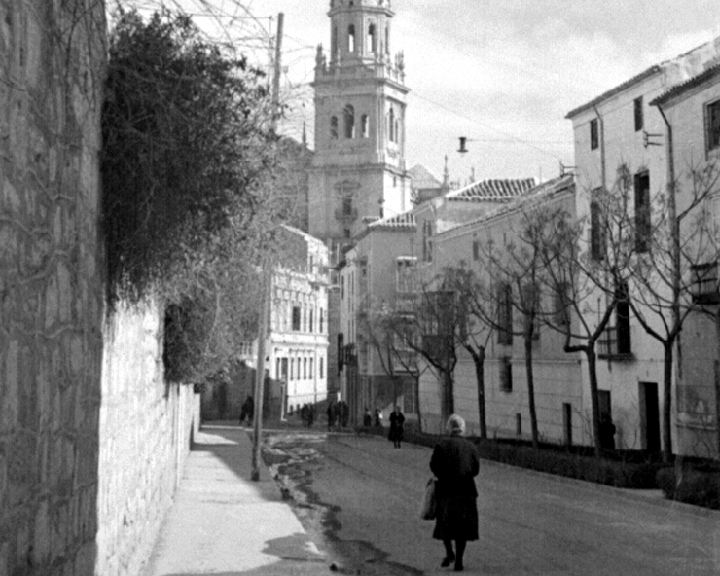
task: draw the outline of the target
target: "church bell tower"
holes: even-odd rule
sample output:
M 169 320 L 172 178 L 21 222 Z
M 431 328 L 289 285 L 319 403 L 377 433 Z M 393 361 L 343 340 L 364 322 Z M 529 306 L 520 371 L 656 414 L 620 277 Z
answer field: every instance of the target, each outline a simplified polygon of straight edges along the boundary
M 391 57 L 392 24 L 393 13 L 390 0 L 331 0 L 329 13 L 331 38 L 329 54 L 325 54 L 321 44 L 317 49 L 314 81 L 315 133 L 315 152 L 309 176 L 309 233 L 326 241 L 334 252 L 364 228 L 364 221 L 397 214 L 411 208 L 411 188 L 405 161 L 405 126 L 407 89 L 405 85 L 405 66 L 402 52 Z

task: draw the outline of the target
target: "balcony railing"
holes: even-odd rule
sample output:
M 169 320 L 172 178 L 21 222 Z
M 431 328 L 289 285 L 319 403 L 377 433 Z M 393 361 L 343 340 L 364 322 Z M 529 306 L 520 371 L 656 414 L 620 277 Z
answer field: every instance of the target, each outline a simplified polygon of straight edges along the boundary
M 348 210 L 341 208 L 337 208 L 335 211 L 335 219 L 344 223 L 350 223 L 355 221 L 358 217 L 358 211 L 355 207 Z
M 720 304 L 720 287 L 718 283 L 718 271 L 716 262 L 695 266 L 692 268 L 692 284 L 690 288 L 692 299 L 694 304 L 705 305 L 711 305 Z
M 599 357 L 603 359 L 626 360 L 630 360 L 634 358 L 630 343 L 629 326 L 619 330 L 617 326 L 611 326 L 606 328 L 602 336 L 598 341 L 599 347 Z

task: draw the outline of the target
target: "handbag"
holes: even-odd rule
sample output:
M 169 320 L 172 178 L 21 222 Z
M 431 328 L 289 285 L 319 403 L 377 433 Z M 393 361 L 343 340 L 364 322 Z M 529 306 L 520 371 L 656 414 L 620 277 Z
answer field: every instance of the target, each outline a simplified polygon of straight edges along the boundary
M 420 514 L 421 520 L 436 520 L 436 497 L 435 493 L 436 483 L 436 478 L 430 478 L 426 484 L 421 505 Z

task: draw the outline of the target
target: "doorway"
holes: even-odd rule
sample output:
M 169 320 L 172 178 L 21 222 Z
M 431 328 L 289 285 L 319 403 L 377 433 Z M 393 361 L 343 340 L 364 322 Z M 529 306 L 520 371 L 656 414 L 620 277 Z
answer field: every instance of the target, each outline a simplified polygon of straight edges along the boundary
M 660 452 L 661 448 L 660 419 L 659 407 L 658 384 L 655 382 L 639 382 L 639 389 L 640 419 L 640 429 L 641 447 L 650 452 Z

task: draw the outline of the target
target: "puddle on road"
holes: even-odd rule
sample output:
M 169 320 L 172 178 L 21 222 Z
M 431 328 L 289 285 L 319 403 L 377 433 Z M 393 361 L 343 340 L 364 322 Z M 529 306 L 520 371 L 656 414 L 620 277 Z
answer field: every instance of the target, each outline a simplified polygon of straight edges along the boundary
M 339 574 L 370 576 L 421 576 L 423 572 L 413 568 L 387 561 L 388 555 L 367 542 L 342 540 L 340 532 L 341 525 L 337 517 L 340 507 L 324 503 L 312 488 L 313 472 L 321 469 L 325 466 L 320 446 L 329 440 L 326 434 L 310 434 L 292 433 L 267 435 L 263 447 L 263 459 L 269 467 L 272 476 L 279 485 L 284 498 L 292 501 L 293 510 L 313 540 L 321 542 L 330 552 L 329 570 Z

